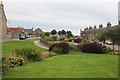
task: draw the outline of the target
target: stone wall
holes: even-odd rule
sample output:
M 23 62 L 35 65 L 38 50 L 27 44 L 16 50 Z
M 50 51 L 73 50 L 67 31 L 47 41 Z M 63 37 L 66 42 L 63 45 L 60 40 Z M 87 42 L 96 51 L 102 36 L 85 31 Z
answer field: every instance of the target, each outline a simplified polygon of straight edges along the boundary
M 4 10 L 4 4 L 3 6 L 2 2 L 0 2 L 0 42 L 4 42 L 5 42 L 10 40 L 11 42 L 11 38 L 7 35 L 7 20 Z M 5 40 L 6 41 L 4 41 L 4 40 Z

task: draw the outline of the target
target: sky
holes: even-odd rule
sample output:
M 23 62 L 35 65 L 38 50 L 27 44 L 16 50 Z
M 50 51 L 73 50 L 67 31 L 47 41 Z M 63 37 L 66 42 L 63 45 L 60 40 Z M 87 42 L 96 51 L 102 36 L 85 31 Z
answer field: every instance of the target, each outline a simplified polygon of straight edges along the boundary
M 58 31 L 63 29 L 72 31 L 74 35 L 79 35 L 80 33 L 80 29 L 82 29 L 82 30 L 87 27 L 96 25 L 97 27 L 101 24 L 104 24 L 102 25 L 106 26 L 107 22 L 111 22 L 113 26 L 118 24 L 118 0 L 88 0 L 90 1 L 86 0 L 3 0 L 4 7 L 8 22 L 8 24 L 7 22 L 8 27 L 22 27 L 31 29 L 33 27 L 34 29 L 39 27 L 41 29 L 46 32 L 47 31 L 52 31 L 50 30 L 55 29 Z

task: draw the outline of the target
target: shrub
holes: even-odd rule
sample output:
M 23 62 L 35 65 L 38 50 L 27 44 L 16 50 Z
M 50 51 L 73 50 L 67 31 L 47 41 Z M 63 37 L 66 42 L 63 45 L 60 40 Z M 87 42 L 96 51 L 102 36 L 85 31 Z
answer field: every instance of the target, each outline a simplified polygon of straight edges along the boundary
M 83 52 L 90 53 L 102 53 L 102 46 L 96 43 L 87 43 L 79 45 L 78 44 L 78 49 Z
M 52 38 L 48 36 L 44 36 L 46 35 L 42 36 L 43 39 L 49 41 L 54 41 L 53 38 Z
M 52 37 L 52 41 L 57 41 L 57 37 Z
M 61 53 L 62 55 L 63 48 L 61 47 L 54 47 L 53 50 L 53 52 L 57 53 Z
M 4 73 L 10 69 L 13 68 L 20 66 L 24 66 L 23 65 L 25 62 L 23 58 L 22 57 L 10 56 L 5 56 L 3 57 L 2 58 L 2 72 Z
M 70 45 L 69 48 L 70 50 L 79 51 L 78 46 L 76 45 Z
M 80 41 L 82 42 L 80 43 L 89 43 L 91 41 L 84 39 Z
M 64 38 L 60 38 L 60 41 L 64 41 L 66 39 Z
M 73 38 L 68 38 L 68 42 L 72 42 Z
M 109 53 L 113 51 L 113 49 L 109 48 L 108 48 L 105 46 L 103 46 L 102 49 L 102 53 L 108 54 Z
M 115 55 L 120 55 L 120 51 L 113 51 L 108 54 Z
M 28 60 L 31 61 L 38 61 L 42 58 L 41 57 L 39 50 L 34 49 L 36 48 L 24 47 L 26 48 L 21 48 L 15 49 L 15 51 L 13 52 L 15 52 L 17 56 L 22 56 Z
M 49 51 L 51 51 L 62 54 L 65 54 L 69 52 L 69 44 L 64 42 L 60 42 L 62 43 L 56 43 L 52 44 L 49 48 Z
M 81 39 L 79 38 L 73 40 L 75 41 L 73 42 L 77 43 L 81 43 Z

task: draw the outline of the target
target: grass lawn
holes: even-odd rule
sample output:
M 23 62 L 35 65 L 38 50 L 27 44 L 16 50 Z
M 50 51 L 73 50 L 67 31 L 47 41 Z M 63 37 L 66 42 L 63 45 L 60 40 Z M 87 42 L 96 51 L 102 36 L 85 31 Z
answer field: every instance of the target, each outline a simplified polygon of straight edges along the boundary
M 105 54 L 88 54 L 84 53 L 76 52 L 71 51 L 70 54 L 54 56 L 49 58 L 44 59 L 41 61 L 37 62 L 29 63 L 21 67 L 19 67 L 15 68 L 7 73 L 2 77 L 7 78 L 117 78 L 118 76 L 118 56 Z
M 33 42 L 37 39 L 32 39 L 34 40 L 26 40 L 16 41 L 6 42 L 2 43 L 2 55 L 10 55 L 13 51 L 14 49 L 22 47 L 33 47 L 41 50 L 41 52 L 46 50 L 41 48 L 40 48 L 34 45 L 34 43 Z

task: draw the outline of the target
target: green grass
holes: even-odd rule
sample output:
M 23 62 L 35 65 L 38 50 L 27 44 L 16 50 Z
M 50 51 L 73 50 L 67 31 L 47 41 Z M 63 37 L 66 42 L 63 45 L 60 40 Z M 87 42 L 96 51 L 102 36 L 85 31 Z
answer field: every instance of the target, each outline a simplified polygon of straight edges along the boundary
M 13 51 L 14 50 L 17 48 L 24 47 L 33 47 L 41 50 L 41 52 L 45 51 L 45 49 L 40 48 L 34 45 L 33 41 L 34 42 L 36 39 L 32 39 L 34 40 L 28 40 L 16 41 L 6 42 L 2 43 L 2 55 L 10 55 Z
M 117 78 L 118 76 L 118 56 L 105 54 L 88 54 L 84 53 L 76 52 L 71 51 L 70 54 L 62 55 L 60 55 L 44 59 L 42 61 L 31 63 L 29 63 L 21 67 L 14 68 L 14 69 L 10 71 L 2 77 L 7 78 Z

